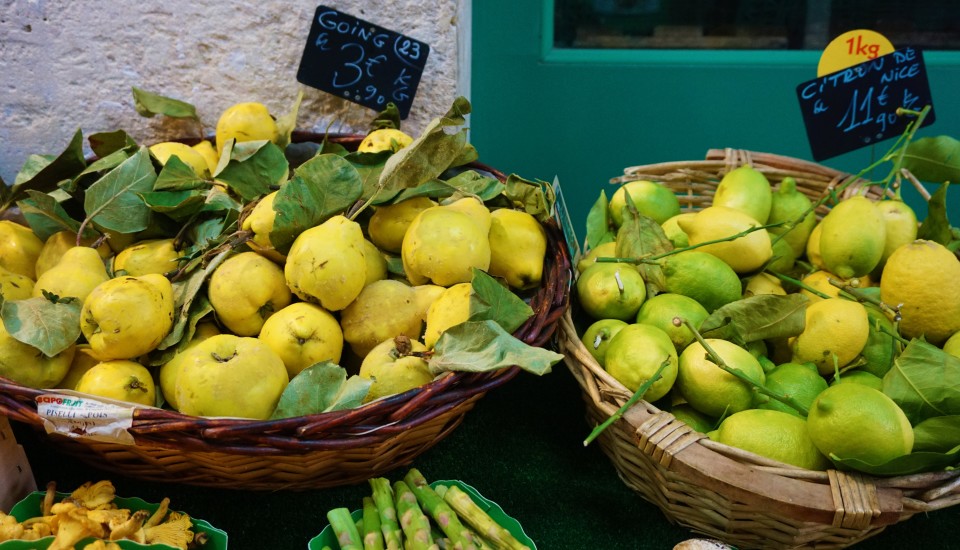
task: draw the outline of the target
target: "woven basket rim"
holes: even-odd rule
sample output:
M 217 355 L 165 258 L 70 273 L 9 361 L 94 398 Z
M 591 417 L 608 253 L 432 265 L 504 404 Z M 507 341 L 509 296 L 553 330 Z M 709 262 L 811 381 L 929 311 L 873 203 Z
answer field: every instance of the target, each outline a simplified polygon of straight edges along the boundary
M 426 385 L 370 402 L 356 408 L 275 420 L 195 417 L 171 410 L 152 407 L 134 409 L 132 432 L 137 445 L 254 455 L 293 454 L 336 449 L 357 449 L 388 440 L 399 432 L 413 429 L 440 416 L 455 414 L 460 406 L 511 380 L 522 370 L 515 365 L 485 372 L 450 372 L 442 374 Z M 554 338 L 561 318 L 568 305 L 571 263 L 562 232 L 554 219 L 543 223 L 548 242 L 541 285 L 527 297 L 534 314 L 512 334 L 529 345 L 544 346 Z M 44 421 L 37 413 L 36 397 L 57 390 L 29 388 L 0 376 L 0 414 L 41 429 Z M 308 131 L 295 131 L 292 137 L 295 142 L 318 141 L 325 138 L 354 149 L 364 136 L 355 134 L 325 134 Z M 480 162 L 471 162 L 466 167 L 487 171 L 503 183 L 507 177 L 503 172 Z M 184 142 L 198 141 L 202 138 L 184 138 Z
M 669 413 L 641 399 L 597 439 L 627 485 L 661 508 L 670 520 L 744 548 L 755 547 L 795 548 L 817 541 L 827 547 L 842 548 L 880 532 L 885 526 L 902 521 L 917 513 L 938 510 L 960 502 L 960 470 L 885 477 L 832 469 L 820 472 L 805 470 L 710 440 Z M 692 203 L 692 209 L 706 206 L 713 195 L 708 188 L 716 185 L 725 171 L 748 162 L 769 177 L 798 176 L 816 184 L 806 190 L 808 196 L 828 193 L 842 183 L 848 184 L 844 196 L 855 193 L 879 196 L 877 188 L 867 189 L 850 174 L 791 157 L 726 148 L 708 150 L 705 160 L 685 160 L 627 167 L 622 175 L 610 180 L 615 184 L 646 176 L 675 188 L 684 188 L 691 180 L 698 184 L 703 201 Z M 591 426 L 612 415 L 634 394 L 600 367 L 580 338 L 573 317 L 576 300 L 574 296 L 559 329 L 559 345 L 566 364 L 581 388 Z M 699 501 L 679 489 L 687 483 L 715 496 Z M 796 521 L 791 535 L 785 535 L 772 526 L 785 515 Z M 737 502 L 731 515 L 753 519 L 736 524 L 720 510 L 727 499 Z

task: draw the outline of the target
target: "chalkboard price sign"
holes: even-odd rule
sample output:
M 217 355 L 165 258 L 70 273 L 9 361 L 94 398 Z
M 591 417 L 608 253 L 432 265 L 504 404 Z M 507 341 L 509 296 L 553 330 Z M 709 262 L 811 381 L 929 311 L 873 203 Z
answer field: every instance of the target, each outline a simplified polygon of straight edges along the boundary
M 429 45 L 325 6 L 319 6 L 315 13 L 297 75 L 297 81 L 378 111 L 391 102 L 396 105 L 403 119 L 407 118 L 429 53 Z
M 839 155 L 883 140 L 901 135 L 914 117 L 897 114 L 898 107 L 918 111 L 928 105 L 932 106 L 924 121 L 924 127 L 936 121 L 933 104 L 922 53 L 918 48 L 906 47 L 848 68 L 800 84 L 796 89 L 813 157 L 818 161 Z

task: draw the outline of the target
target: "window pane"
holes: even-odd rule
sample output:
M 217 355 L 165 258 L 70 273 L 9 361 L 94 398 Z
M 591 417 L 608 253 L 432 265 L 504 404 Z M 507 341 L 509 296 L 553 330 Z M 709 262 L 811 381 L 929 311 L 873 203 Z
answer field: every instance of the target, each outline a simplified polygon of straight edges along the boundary
M 960 10 L 953 1 L 808 0 L 804 1 L 752 0 L 555 0 L 554 46 L 558 48 L 683 49 L 736 49 L 821 50 L 835 37 L 849 30 L 868 29 L 882 33 L 897 49 L 908 45 L 926 49 L 947 50 L 960 49 Z

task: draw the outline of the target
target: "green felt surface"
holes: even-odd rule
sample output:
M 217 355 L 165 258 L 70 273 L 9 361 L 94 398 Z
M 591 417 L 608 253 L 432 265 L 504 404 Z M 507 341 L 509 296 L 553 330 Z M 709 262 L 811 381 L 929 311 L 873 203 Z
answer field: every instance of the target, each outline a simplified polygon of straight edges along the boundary
M 580 388 L 562 363 L 542 379 L 525 373 L 487 394 L 467 416 L 460 427 L 412 463 L 430 480 L 455 479 L 467 482 L 518 520 L 540 550 L 597 548 L 606 550 L 669 549 L 679 542 L 697 536 L 685 528 L 670 523 L 660 511 L 627 488 L 598 446 L 582 447 L 582 440 L 588 434 Z M 120 496 L 136 496 L 153 503 L 169 495 L 173 507 L 209 521 L 214 526 L 227 531 L 231 549 L 302 549 L 326 526 L 325 511 L 335 507 L 357 508 L 369 490 L 367 484 L 301 492 L 248 492 L 187 486 L 139 481 L 123 477 L 120 472 L 92 468 L 68 462 L 30 430 L 14 422 L 16 436 L 25 447 L 40 488 L 53 479 L 63 491 L 89 480 L 112 479 Z M 960 548 L 960 507 L 951 507 L 899 523 L 853 547 L 859 550 L 901 548 Z M 386 475 L 392 480 L 402 477 L 409 464 Z

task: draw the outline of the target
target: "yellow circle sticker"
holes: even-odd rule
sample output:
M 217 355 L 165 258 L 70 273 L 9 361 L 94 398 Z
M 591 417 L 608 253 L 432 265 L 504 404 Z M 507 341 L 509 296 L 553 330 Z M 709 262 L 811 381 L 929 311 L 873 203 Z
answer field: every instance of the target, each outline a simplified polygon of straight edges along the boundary
M 889 40 L 881 34 L 870 30 L 860 29 L 846 32 L 832 40 L 823 51 L 818 66 L 818 77 L 833 73 L 881 56 L 893 53 L 895 49 Z

